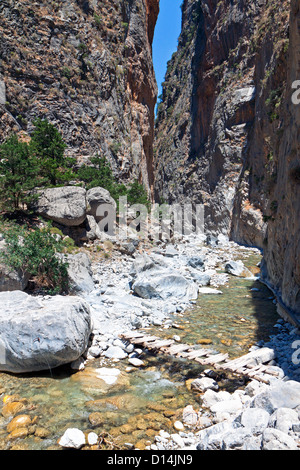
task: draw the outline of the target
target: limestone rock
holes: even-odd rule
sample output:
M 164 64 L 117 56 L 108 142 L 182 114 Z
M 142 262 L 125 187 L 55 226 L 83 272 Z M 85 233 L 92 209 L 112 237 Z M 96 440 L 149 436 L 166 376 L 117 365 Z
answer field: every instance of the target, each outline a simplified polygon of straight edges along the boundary
M 204 378 L 195 379 L 191 384 L 191 389 L 194 390 L 202 392 L 204 392 L 209 389 L 216 391 L 219 389 L 218 383 L 215 380 L 208 377 L 202 377 Z
M 299 422 L 298 413 L 296 410 L 288 408 L 278 408 L 278 409 L 274 411 L 270 418 L 269 427 L 274 427 L 274 428 L 287 434 L 292 429 L 294 425 L 299 425 Z
M 130 274 L 134 278 L 136 278 L 138 274 L 140 274 L 146 271 L 153 270 L 151 269 L 155 267 L 155 263 L 153 259 L 148 255 L 144 253 L 138 256 L 137 256 L 133 263 Z
M 77 226 L 83 223 L 86 218 L 86 190 L 80 187 L 70 186 L 54 188 L 49 188 L 37 191 L 37 199 L 34 203 L 34 211 L 38 214 L 44 217 L 64 226 Z
M 252 278 L 253 276 L 251 272 L 245 267 L 244 263 L 240 260 L 236 261 L 231 261 L 225 264 L 225 271 L 228 273 L 238 277 L 248 277 Z
M 86 218 L 86 232 L 85 236 L 88 241 L 90 241 L 103 238 L 102 237 L 102 233 L 94 217 L 93 216 L 88 214 Z
M 81 299 L 77 297 L 55 296 L 50 298 L 38 299 L 20 291 L 0 293 L 0 321 L 2 353 L 0 357 L 0 370 L 16 373 L 21 373 L 51 369 L 78 359 L 86 350 L 91 330 L 90 310 L 87 304 Z
M 85 437 L 84 433 L 80 430 L 76 428 L 68 428 L 60 439 L 58 444 L 62 447 L 66 448 L 79 449 L 85 445 Z
M 221 401 L 217 403 L 216 403 L 210 407 L 210 410 L 214 413 L 221 413 L 236 414 L 243 408 L 241 400 L 237 399 L 238 398 L 233 399 L 231 398 L 228 400 Z
M 27 273 L 23 273 L 20 271 L 11 270 L 2 264 L 0 264 L 0 292 L 19 290 L 23 291 L 27 287 L 30 277 Z
M 98 441 L 98 435 L 96 433 L 92 432 L 90 432 L 87 437 L 88 444 L 91 446 L 96 445 Z
M 182 416 L 182 420 L 184 425 L 194 428 L 196 427 L 199 421 L 199 415 L 190 404 L 183 409 Z
M 112 359 L 123 359 L 127 357 L 127 354 L 121 347 L 117 346 L 110 346 L 105 352 L 104 350 L 103 356 Z
M 91 261 L 89 257 L 86 253 L 80 252 L 82 253 L 64 255 L 63 258 L 67 261 L 68 265 L 69 288 L 71 293 L 75 294 L 84 293 L 88 293 L 92 291 L 95 287 L 91 265 Z
M 240 414 L 242 415 L 236 420 L 240 421 L 241 425 L 251 430 L 252 433 L 255 434 L 261 433 L 268 427 L 269 423 L 270 417 L 269 413 L 265 410 L 260 408 L 248 408 Z
M 264 409 L 270 413 L 272 413 L 280 408 L 287 408 L 294 409 L 300 405 L 300 384 L 295 381 L 291 380 L 286 382 L 282 382 L 280 381 L 254 397 L 252 403 L 251 407 L 259 407 Z
M 88 206 L 88 214 L 94 217 L 97 223 L 103 216 L 99 216 L 99 209 L 101 205 L 106 205 L 111 206 L 115 211 L 116 207 L 116 202 L 111 196 L 108 190 L 100 187 L 95 187 L 87 191 L 86 197 Z
M 216 295 L 220 295 L 224 293 L 221 290 L 209 287 L 200 287 L 198 291 L 200 295 L 201 294 Z
M 202 257 L 191 257 L 188 261 L 188 265 L 194 268 L 203 270 L 204 268 L 204 261 Z
M 183 300 L 188 300 L 197 299 L 198 290 L 195 283 L 189 281 L 179 274 L 168 271 L 155 270 L 148 274 L 139 276 L 134 283 L 132 287 L 135 294 L 145 299 L 161 299 L 165 300 L 169 298 L 175 298 Z
M 262 446 L 262 450 L 298 450 L 297 444 L 293 438 L 279 430 L 269 428 L 264 431 L 263 435 Z
M 129 358 L 128 362 L 135 367 L 140 367 L 144 365 L 144 362 L 140 359 L 133 357 L 131 358 Z

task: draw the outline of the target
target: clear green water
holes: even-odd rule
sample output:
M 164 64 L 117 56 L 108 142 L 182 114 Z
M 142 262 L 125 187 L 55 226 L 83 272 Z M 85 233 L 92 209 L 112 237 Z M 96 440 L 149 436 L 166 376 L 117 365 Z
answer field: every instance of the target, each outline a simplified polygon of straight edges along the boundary
M 145 367 L 128 372 L 126 360 L 113 365 L 96 360 L 89 364 L 83 372 L 71 373 L 68 368 L 61 368 L 48 373 L 33 375 L 16 376 L 8 374 L 0 374 L 0 387 L 3 393 L 2 397 L 16 394 L 25 401 L 21 414 L 27 414 L 32 418 L 36 417 L 36 425 L 49 431 L 47 437 L 41 438 L 31 429 L 32 434 L 22 439 L 8 440 L 7 424 L 11 418 L 0 417 L 0 449 L 18 448 L 25 449 L 58 449 L 57 441 L 68 427 L 77 427 L 84 431 L 94 431 L 99 434 L 108 433 L 107 442 L 113 442 L 114 448 L 123 447 L 125 443 L 131 443 L 143 448 L 160 429 L 173 430 L 173 424 L 176 419 L 180 420 L 182 409 L 187 405 L 192 405 L 198 410 L 201 401 L 199 396 L 189 391 L 186 385 L 187 380 L 198 376 L 203 369 L 199 364 L 161 356 L 144 356 Z M 220 288 L 224 295 L 202 295 L 191 311 L 175 315 L 174 320 L 182 329 L 153 329 L 146 332 L 170 338 L 175 334 L 180 336 L 182 343 L 195 344 L 204 339 L 212 341 L 207 347 L 228 353 L 231 358 L 247 353 L 250 346 L 257 341 L 267 338 L 273 331 L 273 326 L 278 318 L 271 292 L 257 281 L 230 277 L 229 284 Z M 122 372 L 120 378 L 115 385 L 108 386 L 94 374 L 98 367 L 118 367 Z M 256 266 L 258 257 L 246 259 L 246 264 Z M 96 413 L 97 422 L 88 420 L 92 413 Z M 223 388 L 228 386 L 228 379 Z
M 168 357 L 150 357 L 145 358 L 145 367 L 126 372 L 126 360 L 113 365 L 122 371 L 122 378 L 114 386 L 107 386 L 95 376 L 95 369 L 99 367 L 99 360 L 92 363 L 83 371 L 70 375 L 67 369 L 59 368 L 50 374 L 28 375 L 21 377 L 5 374 L 0 374 L 0 384 L 5 390 L 5 395 L 18 394 L 20 398 L 27 399 L 22 414 L 27 414 L 33 417 L 38 415 L 38 425 L 50 431 L 49 436 L 45 439 L 38 438 L 34 435 L 15 441 L 8 441 L 6 427 L 9 420 L 0 419 L 0 449 L 6 449 L 16 445 L 28 449 L 55 449 L 57 441 L 68 427 L 77 427 L 84 431 L 93 431 L 99 434 L 109 433 L 111 441 L 117 446 L 122 446 L 126 443 L 141 444 L 142 448 L 161 428 L 172 430 L 174 421 L 179 418 L 183 407 L 194 403 L 199 409 L 199 398 L 190 394 L 184 382 L 191 377 L 197 377 L 202 370 L 201 365 L 187 363 L 183 360 L 174 360 Z M 97 423 L 88 421 L 91 413 L 97 413 Z M 108 368 L 112 365 L 102 364 Z
M 180 325 L 184 330 L 172 332 L 179 335 L 183 343 L 196 344 L 202 340 L 211 340 L 210 346 L 221 352 L 227 352 L 232 358 L 247 353 L 250 346 L 259 341 L 267 338 L 273 331 L 273 326 L 278 318 L 275 307 L 271 299 L 273 298 L 269 290 L 258 281 L 246 280 L 231 278 L 229 286 L 223 286 L 219 288 L 224 295 L 202 295 L 194 309 L 187 314 L 184 314 L 180 317 L 176 316 L 176 324 Z M 252 289 L 260 289 L 253 292 Z

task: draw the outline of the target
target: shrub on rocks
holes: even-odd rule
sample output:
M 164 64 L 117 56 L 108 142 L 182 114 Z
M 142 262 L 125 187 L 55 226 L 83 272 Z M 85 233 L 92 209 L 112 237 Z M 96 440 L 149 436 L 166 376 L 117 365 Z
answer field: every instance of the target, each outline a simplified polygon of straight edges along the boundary
M 57 257 L 57 252 L 63 251 L 64 245 L 62 241 L 53 236 L 49 227 L 41 229 L 26 230 L 16 225 L 10 225 L 5 230 L 3 226 L 2 232 L 5 240 L 5 248 L 0 253 L 0 260 L 5 266 L 28 280 L 32 278 L 39 287 L 42 287 L 51 293 L 60 293 L 68 291 L 68 283 L 67 264 L 64 260 Z

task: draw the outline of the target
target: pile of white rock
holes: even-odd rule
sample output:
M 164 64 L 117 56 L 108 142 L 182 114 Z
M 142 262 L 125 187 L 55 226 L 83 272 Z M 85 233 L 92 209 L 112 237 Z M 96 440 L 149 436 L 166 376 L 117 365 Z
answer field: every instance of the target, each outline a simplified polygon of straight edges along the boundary
M 236 390 L 232 393 L 219 389 L 218 383 L 213 377 L 212 371 L 208 370 L 192 382 L 191 388 L 202 394 L 201 409 L 197 412 L 190 406 L 183 411 L 182 428 L 176 435 L 161 431 L 150 448 L 161 450 L 183 449 L 188 450 L 298 450 L 300 446 L 300 388 L 299 375 L 300 338 L 298 329 L 280 318 L 275 325 L 278 333 L 270 336 L 270 340 L 259 345 L 273 349 L 276 360 L 273 365 L 278 374 L 269 385 L 253 379 L 246 386 Z M 195 427 L 202 429 L 196 432 Z
M 207 388 L 202 397 L 201 411 L 190 410 L 188 416 L 192 417 L 194 412 L 194 421 L 186 422 L 183 412 L 183 420 L 182 429 L 176 434 L 171 434 L 161 431 L 155 438 L 155 443 L 148 447 L 152 450 L 171 450 L 175 449 L 190 450 L 298 450 L 300 446 L 300 383 L 292 380 L 284 381 L 275 379 L 273 384 L 267 385 L 253 380 L 243 389 L 238 389 L 233 393 Z M 196 425 L 197 420 L 197 425 L 205 428 L 193 433 L 190 424 Z M 211 379 L 211 386 L 216 389 L 216 383 Z M 208 381 L 203 381 L 206 387 L 210 386 Z M 199 387 L 201 379 L 197 379 Z
M 106 359 L 111 362 L 117 362 L 121 360 L 127 359 L 132 366 L 139 367 L 143 366 L 144 362 L 139 357 L 143 352 L 140 348 L 136 348 L 131 344 L 120 339 L 118 334 L 114 333 L 109 333 L 103 334 L 97 331 L 95 331 L 92 337 L 92 341 L 86 352 L 82 357 L 71 364 L 71 367 L 76 370 L 80 370 L 84 368 L 87 361 L 102 357 L 100 358 Z
M 271 335 L 268 341 L 264 343 L 264 346 L 274 350 L 276 357 L 276 362 L 282 370 L 286 378 L 300 381 L 300 337 L 298 328 L 289 323 L 280 318 L 274 326 L 277 330 L 276 334 Z
M 217 287 L 228 283 L 228 273 L 218 273 L 218 267 L 225 265 L 232 256 L 241 254 L 241 248 L 233 244 L 224 245 L 220 251 L 213 250 L 209 247 L 195 242 L 177 243 L 176 248 L 172 245 L 152 248 L 147 255 L 146 250 L 141 252 L 135 251 L 133 255 L 121 254 L 113 250 L 110 259 L 105 262 L 97 263 L 93 267 L 96 284 L 95 289 L 82 295 L 90 307 L 93 326 L 93 331 L 99 331 L 103 334 L 118 334 L 128 330 L 143 328 L 150 326 L 167 326 L 171 314 L 175 314 L 186 311 L 194 305 L 199 294 L 223 294 Z M 245 249 L 246 252 L 253 253 L 253 249 Z

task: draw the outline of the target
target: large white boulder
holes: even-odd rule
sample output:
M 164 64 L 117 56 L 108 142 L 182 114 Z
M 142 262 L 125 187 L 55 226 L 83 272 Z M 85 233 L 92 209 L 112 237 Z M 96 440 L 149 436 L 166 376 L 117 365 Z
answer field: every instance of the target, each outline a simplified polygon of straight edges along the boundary
M 86 351 L 91 331 L 91 322 L 89 306 L 79 297 L 71 296 L 58 296 L 43 298 L 33 297 L 21 291 L 0 293 L 0 370 L 15 373 L 23 373 L 51 369 L 75 361 Z
M 68 266 L 69 290 L 72 294 L 88 293 L 92 291 L 95 287 L 92 270 L 91 261 L 89 257 L 86 253 L 81 252 L 74 254 L 63 255 L 63 259 L 67 262 Z
M 157 299 L 166 300 L 172 298 L 180 299 L 186 301 L 197 299 L 198 293 L 198 289 L 195 283 L 188 280 L 180 274 L 170 271 L 155 270 L 144 275 L 139 276 L 132 286 L 134 293 L 140 297 L 146 299 Z
M 88 190 L 86 195 L 88 207 L 88 214 L 94 217 L 97 223 L 101 220 L 103 216 L 99 215 L 99 206 L 104 205 L 109 205 L 114 211 L 116 208 L 116 203 L 114 199 L 110 195 L 109 191 L 101 187 L 95 187 L 89 190 Z
M 132 286 L 133 292 L 138 296 L 145 299 L 156 299 L 165 300 L 173 298 L 180 299 L 186 301 L 198 299 L 198 287 L 195 282 L 188 279 L 171 267 L 169 267 L 166 263 L 152 259 L 149 255 L 144 254 L 137 257 L 134 262 L 130 273 L 133 279 Z
M 49 188 L 37 190 L 37 198 L 34 202 L 33 206 L 36 213 L 59 224 L 66 226 L 76 226 L 80 225 L 85 221 L 87 212 L 86 195 L 86 190 L 83 188 L 75 186 L 64 186 L 66 187 Z

